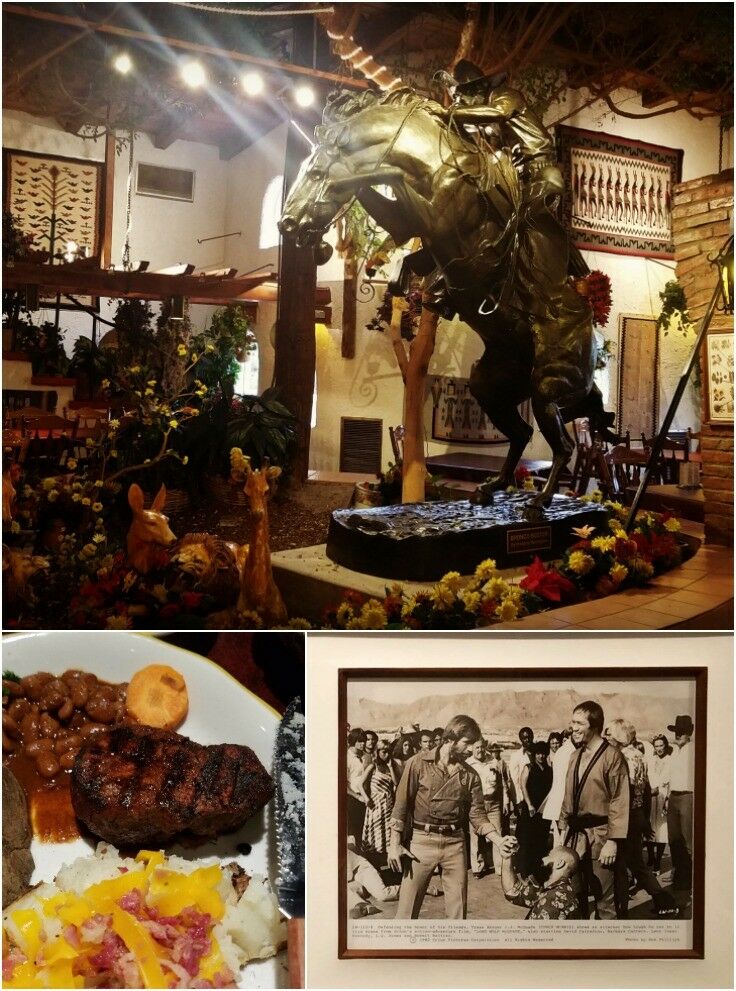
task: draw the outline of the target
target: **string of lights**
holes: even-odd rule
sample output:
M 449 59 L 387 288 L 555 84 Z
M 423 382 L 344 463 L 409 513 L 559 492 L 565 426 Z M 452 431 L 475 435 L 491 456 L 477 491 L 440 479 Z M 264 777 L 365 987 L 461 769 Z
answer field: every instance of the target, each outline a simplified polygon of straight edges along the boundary
M 174 0 L 175 5 L 203 11 L 242 16 L 270 17 L 287 16 L 335 12 L 333 6 L 324 6 L 298 9 L 275 10 L 271 9 L 245 9 L 233 7 L 222 7 L 213 5 L 190 2 L 186 0 Z

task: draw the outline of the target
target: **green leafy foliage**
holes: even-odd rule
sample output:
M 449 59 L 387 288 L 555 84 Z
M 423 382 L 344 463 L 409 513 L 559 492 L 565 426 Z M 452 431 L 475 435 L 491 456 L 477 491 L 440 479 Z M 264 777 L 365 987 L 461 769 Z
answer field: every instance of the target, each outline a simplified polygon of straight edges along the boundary
M 238 447 L 251 458 L 254 468 L 260 468 L 266 458 L 272 464 L 287 468 L 296 449 L 296 418 L 278 399 L 278 391 L 272 388 L 265 391 L 262 396 L 245 396 L 238 400 L 235 415 L 226 426 L 226 448 Z

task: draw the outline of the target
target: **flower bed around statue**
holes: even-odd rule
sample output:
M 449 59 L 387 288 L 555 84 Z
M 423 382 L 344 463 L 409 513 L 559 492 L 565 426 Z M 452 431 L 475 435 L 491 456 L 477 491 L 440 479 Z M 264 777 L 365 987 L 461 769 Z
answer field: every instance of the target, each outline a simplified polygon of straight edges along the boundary
M 525 570 L 525 576 L 516 582 L 502 576 L 492 559 L 481 562 L 470 577 L 451 571 L 430 589 L 410 594 L 398 582 L 388 587 L 383 600 L 348 591 L 343 600 L 324 616 L 324 627 L 334 629 L 470 629 L 486 627 L 559 607 L 602 597 L 633 587 L 646 585 L 652 577 L 670 569 L 683 561 L 684 546 L 678 539 L 679 521 L 670 514 L 643 514 L 630 534 L 622 527 L 628 511 L 618 502 L 605 502 L 611 513 L 607 532 L 598 534 L 589 526 L 573 531 L 579 539 L 569 548 L 562 559 L 547 566 L 537 557 Z M 589 499 L 600 501 L 600 493 L 594 493 Z

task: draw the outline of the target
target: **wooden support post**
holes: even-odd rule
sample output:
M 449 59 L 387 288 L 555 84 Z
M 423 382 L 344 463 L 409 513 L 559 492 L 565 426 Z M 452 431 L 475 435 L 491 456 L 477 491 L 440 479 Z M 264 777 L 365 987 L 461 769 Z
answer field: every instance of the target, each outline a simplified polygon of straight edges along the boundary
M 114 182 L 116 147 L 115 133 L 107 131 L 105 142 L 105 163 L 104 174 L 105 178 L 103 226 L 100 263 L 102 269 L 107 269 L 112 263 L 112 236 L 114 193 Z
M 293 461 L 290 483 L 298 486 L 307 481 L 308 474 L 312 408 L 316 365 L 315 321 L 316 283 L 316 265 L 312 249 L 297 248 L 294 239 L 285 239 L 281 244 L 275 351 L 274 379 L 282 402 L 297 418 L 297 451 Z M 284 174 L 284 196 L 294 182 L 305 151 L 303 137 L 290 125 L 287 135 Z M 312 19 L 304 17 L 296 19 L 294 30 L 294 59 L 302 63 L 310 61 L 312 46 Z
M 352 253 L 345 258 L 344 267 L 343 297 L 342 320 L 341 351 L 342 358 L 351 359 L 355 358 L 356 338 L 357 306 L 357 266 L 355 257 Z

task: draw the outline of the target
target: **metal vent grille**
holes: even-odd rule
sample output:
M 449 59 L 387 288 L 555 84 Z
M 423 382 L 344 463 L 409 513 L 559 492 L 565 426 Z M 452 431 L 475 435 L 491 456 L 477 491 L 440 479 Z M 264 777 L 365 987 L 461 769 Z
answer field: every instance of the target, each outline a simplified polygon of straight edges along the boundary
M 138 162 L 137 167 L 136 193 L 143 195 L 193 202 L 194 181 L 195 175 L 194 171 L 190 170 L 166 167 Z
M 378 419 L 342 417 L 341 423 L 340 471 L 347 472 L 378 474 L 381 470 L 383 421 Z

